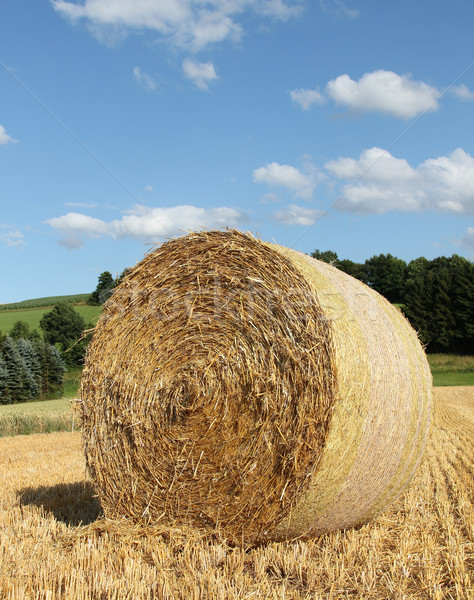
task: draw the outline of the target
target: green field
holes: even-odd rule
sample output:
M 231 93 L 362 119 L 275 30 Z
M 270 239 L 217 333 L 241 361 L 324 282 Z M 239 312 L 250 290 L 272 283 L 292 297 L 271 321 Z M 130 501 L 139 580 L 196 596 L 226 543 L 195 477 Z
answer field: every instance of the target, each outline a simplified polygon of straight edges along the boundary
M 20 321 L 26 322 L 33 331 L 35 329 L 41 332 L 39 324 L 43 315 L 51 311 L 53 307 L 49 306 L 47 307 L 16 310 L 10 310 L 0 311 L 0 332 L 4 334 L 8 333 L 12 328 L 15 322 Z M 83 304 L 79 305 L 73 305 L 73 307 L 83 318 L 86 324 L 90 323 L 95 324 L 102 310 L 102 306 L 93 306 Z
M 442 354 L 429 354 L 428 359 L 433 377 L 433 384 L 436 386 L 469 386 L 474 385 L 474 356 L 465 356 Z

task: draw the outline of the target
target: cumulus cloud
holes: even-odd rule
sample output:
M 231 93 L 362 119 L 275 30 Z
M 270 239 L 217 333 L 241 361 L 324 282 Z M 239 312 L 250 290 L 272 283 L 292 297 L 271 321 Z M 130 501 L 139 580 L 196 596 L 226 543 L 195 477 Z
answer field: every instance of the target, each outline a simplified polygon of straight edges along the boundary
M 474 100 L 474 92 L 468 89 L 466 85 L 463 84 L 458 86 L 453 86 L 450 90 L 453 94 L 462 100 L 469 101 L 470 101 Z
M 1 224 L 0 227 L 0 241 L 6 245 L 10 247 L 16 247 L 21 248 L 25 247 L 24 234 L 17 228 L 11 225 Z
M 4 145 L 10 142 L 17 143 L 17 140 L 13 139 L 6 131 L 4 127 L 0 124 L 0 145 Z
M 414 168 L 404 159 L 400 159 L 379 148 L 375 147 L 363 151 L 358 159 L 344 157 L 326 162 L 325 167 L 330 175 L 346 184 L 343 188 L 343 194 L 335 207 L 349 212 L 382 213 L 393 210 L 408 211 L 435 210 L 463 214 L 474 214 L 474 157 L 460 148 L 454 150 L 450 155 L 428 159 Z
M 208 90 L 208 84 L 212 81 L 218 79 L 213 63 L 203 63 L 194 61 L 190 59 L 186 59 L 182 64 L 184 75 L 189 79 L 201 90 Z
M 133 70 L 133 73 L 136 80 L 140 85 L 142 87 L 147 91 L 151 91 L 155 90 L 157 86 L 156 82 L 152 76 L 142 71 L 140 67 L 136 66 Z
M 283 165 L 273 162 L 264 167 L 260 167 L 254 170 L 253 175 L 253 181 L 259 183 L 264 183 L 271 187 L 282 187 L 294 193 L 295 196 L 303 198 L 307 200 L 311 199 L 317 184 L 317 173 L 313 166 L 308 163 L 305 168 L 306 173 L 290 165 Z
M 291 204 L 284 209 L 275 211 L 274 218 L 278 221 L 290 226 L 292 225 L 307 226 L 312 225 L 322 213 L 320 210 L 299 206 L 295 204 Z
M 93 238 L 110 237 L 114 239 L 129 238 L 151 242 L 192 230 L 203 228 L 218 228 L 226 226 L 236 226 L 247 219 L 245 214 L 233 208 L 223 206 L 207 209 L 190 205 L 184 205 L 167 208 L 148 208 L 141 205 L 135 205 L 120 218 L 109 222 L 87 216 L 83 214 L 71 212 L 65 215 L 49 219 L 44 222 L 60 232 L 62 237 L 59 243 L 70 249 L 78 248 L 84 245 L 86 238 Z
M 435 88 L 421 81 L 414 81 L 407 75 L 399 75 L 391 71 L 378 70 L 373 72 L 364 74 L 358 81 L 354 81 L 346 73 L 327 83 L 326 90 L 327 95 L 337 103 L 357 111 L 377 111 L 397 117 L 406 119 L 414 117 L 425 111 L 435 111 L 439 107 L 437 102 L 440 92 Z
M 54 9 L 63 16 L 74 22 L 85 21 L 99 38 L 108 30 L 112 29 L 126 35 L 127 31 L 151 30 L 177 46 L 198 51 L 214 43 L 228 39 L 236 41 L 240 40 L 243 34 L 242 27 L 237 21 L 238 17 L 247 11 L 252 11 L 264 17 L 276 19 L 283 21 L 301 14 L 303 0 L 214 0 L 210 2 L 199 2 L 191 0 L 124 0 L 113 2 L 109 0 L 85 0 L 81 3 L 64 0 L 51 0 Z
M 340 158 L 336 160 L 326 162 L 325 167 L 330 174 L 340 179 L 349 180 L 358 178 L 364 176 L 372 181 L 383 182 L 391 182 L 394 180 L 403 181 L 416 178 L 416 172 L 405 159 L 399 159 L 392 156 L 389 152 L 377 147 L 374 147 L 363 151 L 358 159 L 346 157 Z
M 303 110 L 308 110 L 312 105 L 317 104 L 322 105 L 326 100 L 322 93 L 317 89 L 307 89 L 302 88 L 290 91 L 290 94 L 292 101 L 300 105 Z

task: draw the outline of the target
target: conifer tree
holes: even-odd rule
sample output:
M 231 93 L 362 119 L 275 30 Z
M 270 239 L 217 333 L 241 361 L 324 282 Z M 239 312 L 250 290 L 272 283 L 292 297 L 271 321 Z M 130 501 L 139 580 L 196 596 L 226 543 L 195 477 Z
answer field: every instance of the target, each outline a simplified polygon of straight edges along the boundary
M 10 393 L 8 387 L 7 382 L 8 374 L 5 362 L 2 354 L 0 351 L 0 404 L 9 404 L 12 402 Z
M 2 344 L 2 353 L 6 369 L 6 385 L 7 391 L 6 395 L 10 401 L 9 403 L 23 402 L 27 400 L 26 382 L 27 376 L 24 365 L 19 354 L 15 341 L 8 335 Z
M 41 376 L 41 364 L 37 353 L 33 344 L 29 339 L 19 338 L 17 341 L 17 348 L 25 370 L 25 387 L 24 392 L 28 400 L 34 399 L 38 397 L 40 392 Z

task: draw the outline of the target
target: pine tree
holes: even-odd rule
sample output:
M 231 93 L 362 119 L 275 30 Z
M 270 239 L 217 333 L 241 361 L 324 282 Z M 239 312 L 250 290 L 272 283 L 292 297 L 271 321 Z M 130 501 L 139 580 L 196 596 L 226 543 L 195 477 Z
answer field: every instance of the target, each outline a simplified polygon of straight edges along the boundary
M 7 336 L 2 346 L 2 353 L 7 372 L 6 381 L 7 395 L 10 401 L 9 403 L 23 402 L 27 400 L 26 382 L 27 376 L 25 368 L 18 351 L 15 341 L 9 336 Z
M 0 404 L 8 404 L 12 403 L 11 396 L 8 387 L 7 383 L 8 373 L 4 359 L 2 354 L 0 351 Z
M 19 338 L 17 342 L 17 346 L 19 354 L 22 360 L 25 371 L 25 389 L 24 391 L 29 400 L 37 398 L 39 396 L 41 383 L 41 366 L 39 358 L 34 346 L 30 339 Z
M 66 367 L 60 353 L 56 347 L 41 341 L 36 343 L 36 349 L 41 365 L 41 388 L 40 393 L 42 398 L 47 398 L 56 394 L 62 390 L 63 376 L 66 371 Z

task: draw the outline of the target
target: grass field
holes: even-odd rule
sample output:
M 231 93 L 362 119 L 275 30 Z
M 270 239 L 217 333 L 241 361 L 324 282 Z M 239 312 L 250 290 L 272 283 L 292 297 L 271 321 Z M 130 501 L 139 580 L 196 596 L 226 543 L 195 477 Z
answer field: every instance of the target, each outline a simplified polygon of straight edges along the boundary
M 429 354 L 428 359 L 433 377 L 433 382 L 435 386 L 469 386 L 474 385 L 474 356 L 465 356 L 442 354 Z
M 195 530 L 156 528 L 140 529 L 123 522 L 112 522 L 103 518 L 92 487 L 85 475 L 85 466 L 78 433 L 61 433 L 0 439 L 0 555 L 0 597 L 15 600 L 123 600 L 127 599 L 212 600 L 263 599 L 267 600 L 392 599 L 453 599 L 466 600 L 473 598 L 474 544 L 473 476 L 474 464 L 474 388 L 451 387 L 435 389 L 434 421 L 425 459 L 409 491 L 375 521 L 356 530 L 331 533 L 313 540 L 270 544 L 257 548 L 242 549 L 229 546 L 223 539 L 207 538 Z
M 53 307 L 48 307 L 28 309 L 0 311 L 0 332 L 5 334 L 9 332 L 16 321 L 23 321 L 27 323 L 33 331 L 35 329 L 41 332 L 39 324 L 43 315 L 51 311 Z M 91 323 L 95 324 L 103 307 L 99 306 L 91 306 L 83 304 L 84 305 L 73 305 L 73 307 L 83 318 L 86 324 Z

